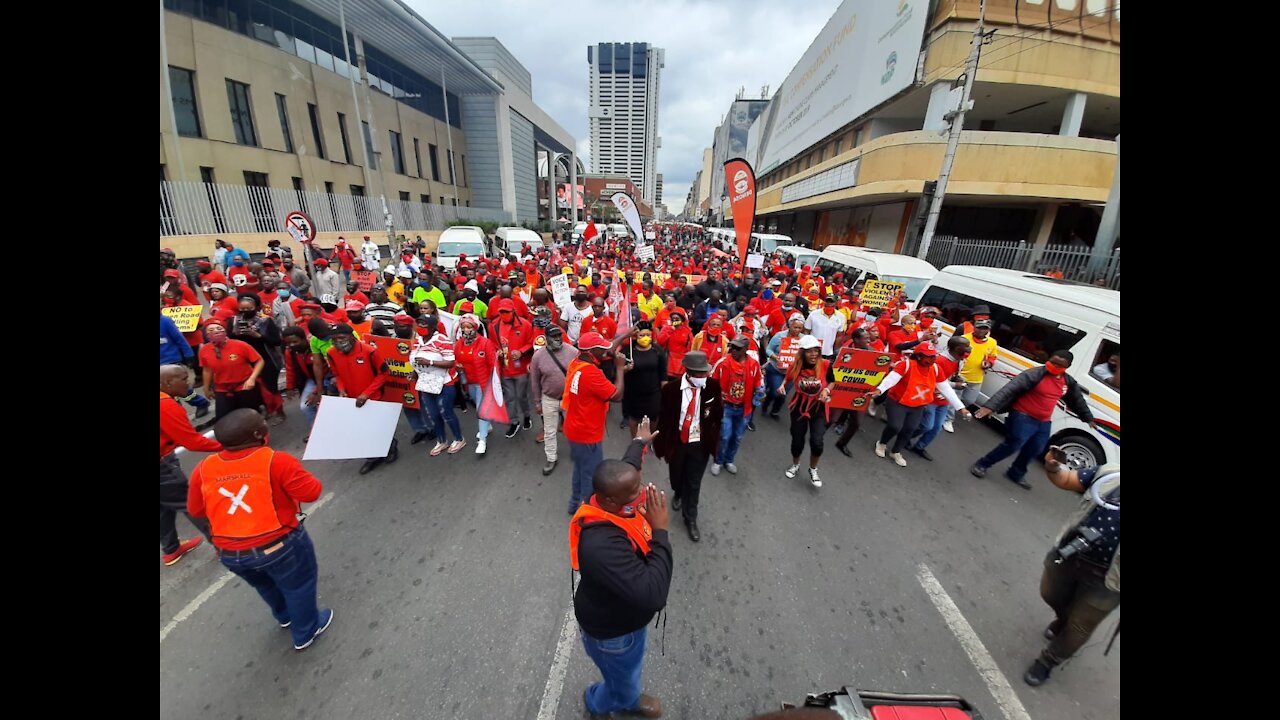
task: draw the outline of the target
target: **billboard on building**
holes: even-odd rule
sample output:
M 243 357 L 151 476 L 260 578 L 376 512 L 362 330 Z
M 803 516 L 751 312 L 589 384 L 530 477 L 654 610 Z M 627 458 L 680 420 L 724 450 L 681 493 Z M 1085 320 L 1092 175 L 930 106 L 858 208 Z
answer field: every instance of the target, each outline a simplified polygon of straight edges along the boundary
M 572 190 L 569 183 L 561 183 L 557 189 L 557 204 L 559 209 L 567 210 L 571 206 Z M 577 187 L 577 209 L 582 210 L 584 207 L 584 186 L 580 184 Z
M 926 0 L 844 0 L 775 94 L 767 114 L 758 121 L 765 124 L 761 132 L 759 174 L 767 173 L 849 122 L 912 84 L 921 51 L 928 11 Z
M 749 132 L 754 122 L 766 108 L 769 100 L 734 100 L 721 126 L 717 129 L 713 157 L 713 166 L 722 168 L 727 161 L 734 158 L 748 158 Z M 714 203 L 718 203 L 722 197 L 727 197 L 723 173 L 713 173 L 711 197 Z M 730 203 L 726 198 L 725 207 Z

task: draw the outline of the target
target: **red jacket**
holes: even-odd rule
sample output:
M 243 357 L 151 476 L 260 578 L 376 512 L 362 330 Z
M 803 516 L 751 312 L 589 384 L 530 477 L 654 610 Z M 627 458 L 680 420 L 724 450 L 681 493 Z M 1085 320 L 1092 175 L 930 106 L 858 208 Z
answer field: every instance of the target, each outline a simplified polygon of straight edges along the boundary
M 164 458 L 178 447 L 184 447 L 189 450 L 201 452 L 215 452 L 222 449 L 222 445 L 215 440 L 206 438 L 195 430 L 187 416 L 186 411 L 179 403 L 166 393 L 160 392 L 160 457 Z
M 472 345 L 466 345 L 461 336 L 457 338 L 454 345 L 454 351 L 456 363 L 464 372 L 468 386 L 484 387 L 490 383 L 493 370 L 497 361 L 497 353 L 495 347 L 490 339 L 480 334 Z
M 669 324 L 663 327 L 658 334 L 657 341 L 659 345 L 667 351 L 668 362 L 667 375 L 672 376 L 679 376 L 684 372 L 683 359 L 692 346 L 693 334 L 687 323 L 683 323 L 678 329 Z
M 531 323 L 517 316 L 513 323 L 509 324 L 498 320 L 492 324 L 491 329 L 495 346 L 500 350 L 506 350 L 502 354 L 500 372 L 502 378 L 527 376 L 535 336 Z M 522 355 L 518 358 L 512 356 L 517 350 Z
M 302 352 L 297 352 L 287 347 L 283 350 L 286 373 L 286 390 L 296 390 L 300 392 L 304 389 L 307 381 L 314 379 L 314 369 L 311 361 L 312 355 L 309 350 Z
M 741 364 L 726 354 L 716 365 L 711 374 L 720 385 L 725 405 L 742 405 L 746 416 L 750 416 L 753 409 L 753 397 L 757 389 L 763 385 L 763 374 L 759 362 L 749 356 L 745 356 Z
M 373 344 L 357 341 L 354 348 L 350 354 L 343 353 L 335 347 L 330 347 L 327 354 L 329 366 L 335 377 L 338 388 L 349 397 L 367 396 L 371 398 L 377 396 L 382 387 L 389 378 L 382 359 Z

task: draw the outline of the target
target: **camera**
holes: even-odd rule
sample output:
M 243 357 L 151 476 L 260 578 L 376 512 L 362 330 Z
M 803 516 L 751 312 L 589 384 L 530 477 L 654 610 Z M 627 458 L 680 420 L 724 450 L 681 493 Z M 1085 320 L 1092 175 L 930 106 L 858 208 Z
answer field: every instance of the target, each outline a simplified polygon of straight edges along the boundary
M 1054 563 L 1060 564 L 1064 561 L 1081 552 L 1090 549 L 1092 543 L 1096 542 L 1103 536 L 1098 530 L 1085 526 L 1081 526 L 1076 529 L 1076 535 L 1071 541 L 1057 549 L 1058 556 Z

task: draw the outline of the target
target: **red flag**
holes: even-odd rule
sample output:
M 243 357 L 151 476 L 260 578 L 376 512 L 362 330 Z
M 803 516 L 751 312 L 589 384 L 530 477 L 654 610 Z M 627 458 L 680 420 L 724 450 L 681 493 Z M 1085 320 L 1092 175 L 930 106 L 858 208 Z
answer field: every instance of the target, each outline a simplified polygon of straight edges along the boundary
M 598 236 L 598 233 L 593 222 L 587 222 L 584 230 L 582 234 L 582 243 L 590 242 L 593 239 Z
M 749 163 L 743 159 L 735 158 L 725 162 L 726 186 L 729 192 L 738 251 L 738 261 L 745 265 L 747 250 L 756 212 L 755 176 Z

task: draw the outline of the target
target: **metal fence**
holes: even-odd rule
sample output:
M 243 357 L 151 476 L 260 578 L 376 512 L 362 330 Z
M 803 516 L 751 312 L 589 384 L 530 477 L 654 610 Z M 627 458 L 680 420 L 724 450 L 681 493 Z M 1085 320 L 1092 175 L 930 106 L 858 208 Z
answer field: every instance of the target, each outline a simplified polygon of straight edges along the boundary
M 253 186 L 204 183 L 161 181 L 160 186 L 160 236 L 200 234 L 284 233 L 283 220 L 288 211 L 300 210 L 310 216 L 320 232 L 384 231 L 386 224 L 379 198 Z M 388 200 L 388 208 L 397 229 L 444 230 L 452 220 L 461 219 L 509 224 L 514 222 L 513 213 L 498 209 L 468 207 Z
M 1047 245 L 1039 249 L 1024 241 L 997 241 L 961 238 L 950 236 L 936 236 L 931 243 L 926 260 L 938 268 L 954 265 L 972 265 L 1012 269 L 1040 274 L 1060 271 L 1065 279 L 1093 284 L 1099 280 L 1105 281 L 1106 286 L 1116 290 L 1120 290 L 1120 248 L 1114 249 L 1100 272 L 1090 271 L 1088 267 L 1092 256 L 1092 248 L 1063 245 Z

